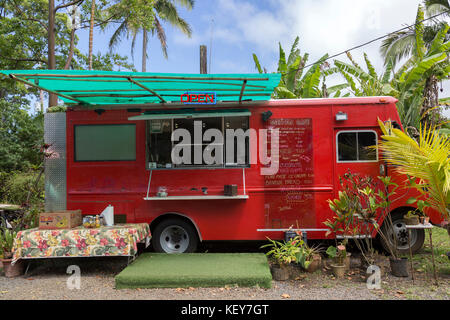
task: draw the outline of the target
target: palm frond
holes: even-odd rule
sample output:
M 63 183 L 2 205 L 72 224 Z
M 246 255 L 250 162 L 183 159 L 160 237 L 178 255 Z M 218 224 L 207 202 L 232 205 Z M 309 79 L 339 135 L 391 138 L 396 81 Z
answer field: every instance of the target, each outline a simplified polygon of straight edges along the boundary
M 394 129 L 390 123 L 385 124 L 379 120 L 379 124 L 383 134 L 379 147 L 382 152 L 382 157 L 389 163 L 395 166 L 395 170 L 401 174 L 407 175 L 417 180 L 413 186 L 417 188 L 431 205 L 444 216 L 448 217 L 448 213 L 447 209 L 449 205 L 450 193 L 450 140 L 444 136 L 439 134 L 435 127 L 420 127 L 419 141 L 413 139 L 399 129 Z
M 167 59 L 168 57 L 167 48 L 167 44 L 165 31 L 161 24 L 159 20 L 155 17 L 155 27 L 158 38 L 160 42 L 164 57 Z

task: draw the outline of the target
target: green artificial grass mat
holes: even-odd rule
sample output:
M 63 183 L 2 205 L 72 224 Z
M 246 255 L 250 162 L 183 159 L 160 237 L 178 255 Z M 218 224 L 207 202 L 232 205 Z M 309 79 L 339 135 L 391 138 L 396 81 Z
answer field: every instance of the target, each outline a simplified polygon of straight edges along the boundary
M 191 253 L 175 254 L 153 253 L 144 253 L 115 277 L 115 285 L 116 289 L 132 288 L 166 288 L 199 287 L 222 287 L 227 285 L 234 286 L 250 287 L 257 286 L 270 289 L 272 277 L 266 256 L 262 253 Z

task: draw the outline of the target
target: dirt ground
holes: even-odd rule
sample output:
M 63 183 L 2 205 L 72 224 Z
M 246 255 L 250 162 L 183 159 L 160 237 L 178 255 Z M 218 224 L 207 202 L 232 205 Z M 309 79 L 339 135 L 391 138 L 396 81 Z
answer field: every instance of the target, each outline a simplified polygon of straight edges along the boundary
M 156 300 L 275 300 L 317 300 L 374 300 L 400 300 L 415 299 L 450 300 L 450 274 L 439 274 L 437 287 L 430 271 L 415 272 L 415 279 L 414 284 L 411 278 L 397 278 L 387 273 L 382 276 L 381 289 L 368 290 L 364 274 L 359 268 L 355 267 L 342 279 L 335 279 L 327 268 L 323 268 L 312 274 L 306 273 L 300 273 L 293 275 L 293 279 L 288 281 L 273 281 L 271 289 L 230 287 L 214 288 L 137 289 L 126 289 L 118 290 L 114 289 L 114 276 L 120 272 L 127 264 L 127 258 L 110 257 L 112 258 L 90 258 L 78 259 L 74 258 L 37 260 L 32 263 L 26 275 L 16 278 L 6 278 L 0 275 L 0 300 L 41 299 L 69 299 L 92 300 L 108 300 L 112 299 L 127 300 L 147 299 Z M 79 265 L 81 272 L 80 289 L 68 289 L 67 282 L 70 276 L 66 271 L 69 265 Z M 387 257 L 383 263 L 388 267 Z

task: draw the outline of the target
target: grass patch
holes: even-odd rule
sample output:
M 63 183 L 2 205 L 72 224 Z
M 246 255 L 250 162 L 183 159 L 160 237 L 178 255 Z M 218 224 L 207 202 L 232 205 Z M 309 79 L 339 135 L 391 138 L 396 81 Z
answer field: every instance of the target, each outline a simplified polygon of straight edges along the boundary
M 173 254 L 145 253 L 140 256 L 130 265 L 119 274 L 115 278 L 116 289 L 131 288 L 170 288 L 203 287 L 218 287 L 238 285 L 244 287 L 249 287 L 258 286 L 264 288 L 270 288 L 272 278 L 266 256 L 261 253 L 195 253 Z
M 434 227 L 432 233 L 432 237 L 434 256 L 435 260 L 436 270 L 438 274 L 446 275 L 450 275 L 450 262 L 446 254 L 446 253 L 450 251 L 450 238 L 447 232 L 444 228 Z M 433 269 L 432 264 L 431 249 L 429 235 L 429 231 L 425 231 L 425 241 L 423 249 L 420 252 L 413 255 L 413 261 L 414 269 L 420 272 L 425 272 L 432 275 Z

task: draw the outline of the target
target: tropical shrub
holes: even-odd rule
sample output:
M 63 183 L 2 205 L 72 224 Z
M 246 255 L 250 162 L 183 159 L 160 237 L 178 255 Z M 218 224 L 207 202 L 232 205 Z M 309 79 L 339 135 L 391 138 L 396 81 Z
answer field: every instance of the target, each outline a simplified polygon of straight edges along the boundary
M 423 199 L 427 204 L 440 213 L 443 218 L 449 220 L 450 210 L 450 140 L 447 136 L 439 134 L 435 127 L 420 127 L 418 140 L 416 141 L 407 134 L 400 130 L 393 127 L 390 121 L 384 122 L 378 120 L 381 129 L 383 133 L 379 147 L 382 152 L 382 158 L 394 166 L 394 170 L 408 177 L 409 186 L 414 188 L 422 195 Z

